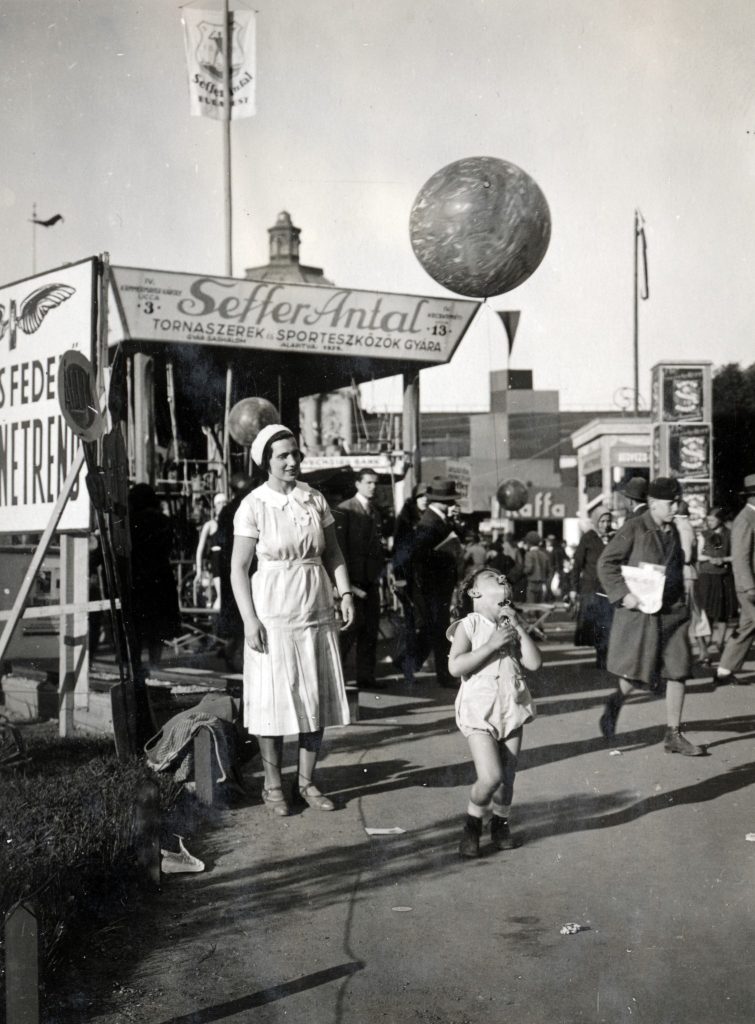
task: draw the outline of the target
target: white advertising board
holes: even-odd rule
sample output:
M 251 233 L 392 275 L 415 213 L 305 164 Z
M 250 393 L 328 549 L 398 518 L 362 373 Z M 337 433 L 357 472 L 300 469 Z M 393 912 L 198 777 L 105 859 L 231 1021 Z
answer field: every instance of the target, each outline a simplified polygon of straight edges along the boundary
M 45 529 L 69 469 L 77 453 L 79 442 L 62 416 L 58 399 L 58 361 L 66 350 L 75 349 L 91 360 L 95 325 L 96 261 L 91 259 L 0 287 L 0 533 L 40 532 Z M 89 528 L 89 501 L 83 469 L 58 525 L 61 531 Z
M 293 353 L 343 356 L 440 364 L 449 361 L 480 305 L 478 301 L 362 291 L 334 287 L 234 279 L 113 266 L 112 278 L 123 331 L 110 331 L 110 344 L 125 340 L 211 345 Z
M 471 477 L 471 465 L 470 461 L 448 460 L 446 464 L 448 478 L 455 482 L 457 494 L 459 495 L 458 504 L 460 511 L 465 514 L 470 514 L 473 510 L 471 491 L 472 482 Z

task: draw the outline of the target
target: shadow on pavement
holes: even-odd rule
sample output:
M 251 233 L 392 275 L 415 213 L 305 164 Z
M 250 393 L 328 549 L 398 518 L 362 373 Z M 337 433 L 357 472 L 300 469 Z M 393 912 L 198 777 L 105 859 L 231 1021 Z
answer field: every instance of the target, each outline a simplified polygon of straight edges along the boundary
M 235 1014 L 258 1007 L 342 978 L 348 977 L 364 968 L 363 962 L 355 961 L 303 976 L 291 982 L 276 986 L 242 997 L 186 1014 L 177 1016 L 160 1023 L 162 1024 L 209 1024 Z
M 687 804 L 695 804 L 712 800 L 752 785 L 755 780 L 755 762 L 730 769 L 723 773 L 674 790 L 664 791 L 628 804 L 616 810 L 616 801 L 622 799 L 622 793 L 599 795 L 577 795 L 559 801 L 555 806 L 553 802 L 523 803 L 517 806 L 517 820 L 521 820 L 526 829 L 528 840 L 535 840 L 558 834 L 566 834 L 620 826 L 650 814 Z

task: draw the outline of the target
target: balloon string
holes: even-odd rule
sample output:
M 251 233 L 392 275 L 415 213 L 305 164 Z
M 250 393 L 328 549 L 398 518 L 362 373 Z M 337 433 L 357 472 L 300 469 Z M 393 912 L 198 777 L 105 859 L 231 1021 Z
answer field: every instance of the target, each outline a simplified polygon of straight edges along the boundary
M 493 370 L 492 347 L 492 338 L 490 326 L 490 317 L 486 312 L 485 316 L 486 322 L 486 331 L 488 347 L 488 386 L 490 395 L 490 389 L 491 375 Z M 493 436 L 494 455 L 496 474 L 496 479 L 500 478 L 500 468 L 498 442 L 495 415 L 491 407 L 490 411 Z M 483 301 L 483 306 L 490 310 L 487 301 L 487 297 Z

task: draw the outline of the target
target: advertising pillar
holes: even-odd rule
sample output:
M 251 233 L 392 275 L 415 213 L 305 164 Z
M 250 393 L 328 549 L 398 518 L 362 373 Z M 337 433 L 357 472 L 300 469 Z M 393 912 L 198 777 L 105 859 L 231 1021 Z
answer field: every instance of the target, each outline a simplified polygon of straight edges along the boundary
M 652 419 L 651 476 L 667 476 L 677 478 L 682 486 L 684 499 L 689 505 L 691 522 L 696 527 L 702 525 L 706 514 L 712 503 L 712 411 L 711 362 L 690 363 L 667 362 L 656 364 L 652 370 Z

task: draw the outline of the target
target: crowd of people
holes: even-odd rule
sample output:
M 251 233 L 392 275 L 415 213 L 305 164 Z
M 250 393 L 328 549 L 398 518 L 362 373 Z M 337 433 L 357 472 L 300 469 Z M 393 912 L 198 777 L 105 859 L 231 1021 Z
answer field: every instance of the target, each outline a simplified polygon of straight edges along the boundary
M 265 482 L 255 487 L 245 473 L 231 479 L 232 498 L 216 494 L 212 515 L 201 529 L 196 557 L 197 574 L 208 560 L 218 596 L 218 632 L 227 638 L 227 664 L 243 671 L 243 725 L 259 741 L 264 773 L 263 802 L 275 815 L 286 816 L 295 802 L 326 812 L 335 805 L 316 785 L 315 770 L 325 728 L 350 721 L 346 685 L 368 690 L 384 686 L 376 672 L 379 631 L 388 605 L 394 612 L 393 659 L 409 687 L 430 657 L 437 684 L 454 692 L 456 723 L 468 742 L 475 772 L 459 849 L 463 857 L 477 857 L 483 820 L 490 817 L 492 841 L 500 850 L 513 847 L 508 818 L 523 728 L 537 713 L 525 677 L 543 662 L 537 643 L 545 638 L 525 613 L 560 602 L 573 612 L 576 644 L 595 648 L 595 664 L 617 680 L 598 722 L 605 739 L 613 740 L 624 701 L 638 687 L 665 697 L 664 750 L 690 757 L 705 753 L 682 733 L 682 714 L 694 657 L 722 683 L 745 684 L 739 674 L 755 632 L 755 474 L 744 478 L 745 507 L 731 523 L 724 509 L 712 508 L 702 529 L 693 528 L 678 480 L 633 478 L 621 489 L 625 512 L 621 523 L 601 504 L 581 524 L 581 538 L 572 550 L 554 536 L 530 531 L 518 540 L 511 534 L 487 540 L 463 527 L 454 481 L 438 477 L 417 486 L 394 518 L 376 504 L 377 474 L 369 468 L 355 474 L 355 494 L 331 508 L 322 495 L 300 479 L 301 452 L 292 432 L 278 423 L 261 430 L 250 452 Z M 178 630 L 178 604 L 169 559 L 170 525 L 152 488 L 140 483 L 130 493 L 134 607 L 138 641 L 154 667 L 159 661 L 159 645 Z M 282 787 L 283 736 L 299 736 L 296 780 L 289 796 Z M 637 571 L 647 583 L 637 587 Z

